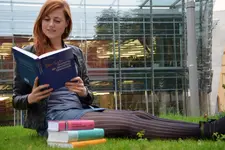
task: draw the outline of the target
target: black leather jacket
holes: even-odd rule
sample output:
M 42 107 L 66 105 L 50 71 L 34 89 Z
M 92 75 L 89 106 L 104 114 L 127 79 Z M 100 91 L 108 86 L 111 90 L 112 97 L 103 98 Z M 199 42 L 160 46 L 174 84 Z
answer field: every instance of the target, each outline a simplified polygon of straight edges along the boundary
M 15 70 L 15 74 L 13 92 L 13 99 L 12 103 L 14 108 L 20 110 L 27 110 L 27 112 L 25 118 L 24 127 L 27 128 L 35 129 L 39 132 L 40 131 L 45 131 L 47 128 L 46 114 L 47 108 L 47 101 L 44 99 L 37 103 L 32 104 L 28 104 L 28 94 L 30 94 L 32 90 L 32 87 L 27 84 L 20 79 L 20 77 L 19 73 L 16 68 Z M 83 106 L 86 107 L 92 104 L 94 98 L 92 93 L 90 90 L 89 82 L 89 78 L 87 75 L 87 71 L 85 62 L 82 51 L 77 47 L 69 45 L 65 45 L 66 48 L 68 46 L 73 47 L 73 51 L 74 57 L 78 67 L 78 76 L 80 76 L 84 83 L 84 84 L 88 91 L 88 93 L 87 97 L 83 98 L 84 97 L 80 97 L 80 100 Z M 26 46 L 24 49 L 33 53 L 35 53 L 35 50 L 33 45 L 29 45 L 31 46 Z

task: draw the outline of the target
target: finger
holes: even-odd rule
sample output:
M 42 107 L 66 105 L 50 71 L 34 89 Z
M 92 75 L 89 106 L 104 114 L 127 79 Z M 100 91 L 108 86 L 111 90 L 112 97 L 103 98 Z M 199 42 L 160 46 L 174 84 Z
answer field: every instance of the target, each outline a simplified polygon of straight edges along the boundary
M 75 89 L 76 90 L 81 90 L 85 88 L 82 86 L 64 86 L 71 90 Z
M 82 88 L 83 89 L 72 89 L 71 91 L 79 95 L 80 96 L 86 96 L 87 95 L 87 91 L 86 90 Z
M 53 88 L 49 88 L 51 89 L 47 89 L 45 90 L 40 92 L 39 95 L 44 95 L 52 92 L 53 90 Z
M 49 87 L 49 84 L 43 84 L 45 85 L 41 85 L 36 88 L 35 87 L 35 92 L 40 92 L 42 89 L 43 91 Z
M 66 82 L 65 85 L 66 86 L 72 86 L 76 87 L 74 86 L 82 87 L 85 85 L 82 83 L 77 82 L 77 83 L 70 82 Z
M 84 88 L 84 84 L 82 82 L 81 84 L 77 84 L 76 87 L 79 88 Z
M 50 95 L 53 90 L 53 88 L 52 88 L 45 90 L 36 94 L 36 97 L 38 97 L 38 99 L 43 96 L 46 97 L 46 95 Z
M 80 77 L 76 77 L 72 79 L 69 81 L 76 82 L 83 83 L 83 81 Z
M 71 82 L 67 82 L 66 81 L 65 86 L 76 86 L 77 83 Z
M 37 87 L 38 87 L 38 77 L 36 77 L 34 81 L 33 89 Z
M 82 91 L 75 89 L 69 89 L 70 91 L 76 93 L 80 93 Z
M 79 92 L 79 93 L 84 91 L 85 89 L 82 87 L 75 87 L 77 88 L 71 87 L 66 87 L 71 91 L 75 92 Z
M 47 93 L 47 94 L 40 96 L 38 98 L 39 101 L 46 98 L 50 96 L 51 93 Z

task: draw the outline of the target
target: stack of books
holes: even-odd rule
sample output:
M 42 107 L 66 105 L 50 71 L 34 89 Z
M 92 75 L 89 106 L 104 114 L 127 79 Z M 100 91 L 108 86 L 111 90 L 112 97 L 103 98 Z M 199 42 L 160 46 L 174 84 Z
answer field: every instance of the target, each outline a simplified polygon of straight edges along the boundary
M 94 120 L 64 120 L 62 121 L 48 121 L 48 135 L 47 142 L 48 146 L 52 147 L 69 148 L 75 148 L 104 143 L 107 141 L 104 137 L 104 129 L 100 128 L 95 128 L 95 125 Z

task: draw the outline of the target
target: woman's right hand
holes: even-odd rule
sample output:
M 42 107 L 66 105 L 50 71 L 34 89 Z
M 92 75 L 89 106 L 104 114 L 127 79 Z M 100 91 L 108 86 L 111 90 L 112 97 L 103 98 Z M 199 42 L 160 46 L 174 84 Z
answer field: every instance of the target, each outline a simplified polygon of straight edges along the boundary
M 46 84 L 38 86 L 38 77 L 36 77 L 34 83 L 32 91 L 28 96 L 28 102 L 29 104 L 36 103 L 43 99 L 49 97 L 47 96 L 51 96 L 50 95 L 53 90 L 53 88 L 48 89 L 49 85 L 50 84 Z

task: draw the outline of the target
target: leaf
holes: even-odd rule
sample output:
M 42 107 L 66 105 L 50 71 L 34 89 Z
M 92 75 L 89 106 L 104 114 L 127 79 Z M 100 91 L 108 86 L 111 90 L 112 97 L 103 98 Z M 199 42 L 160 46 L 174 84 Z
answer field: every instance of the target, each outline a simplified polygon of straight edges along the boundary
M 224 84 L 222 86 L 225 90 L 225 84 Z

